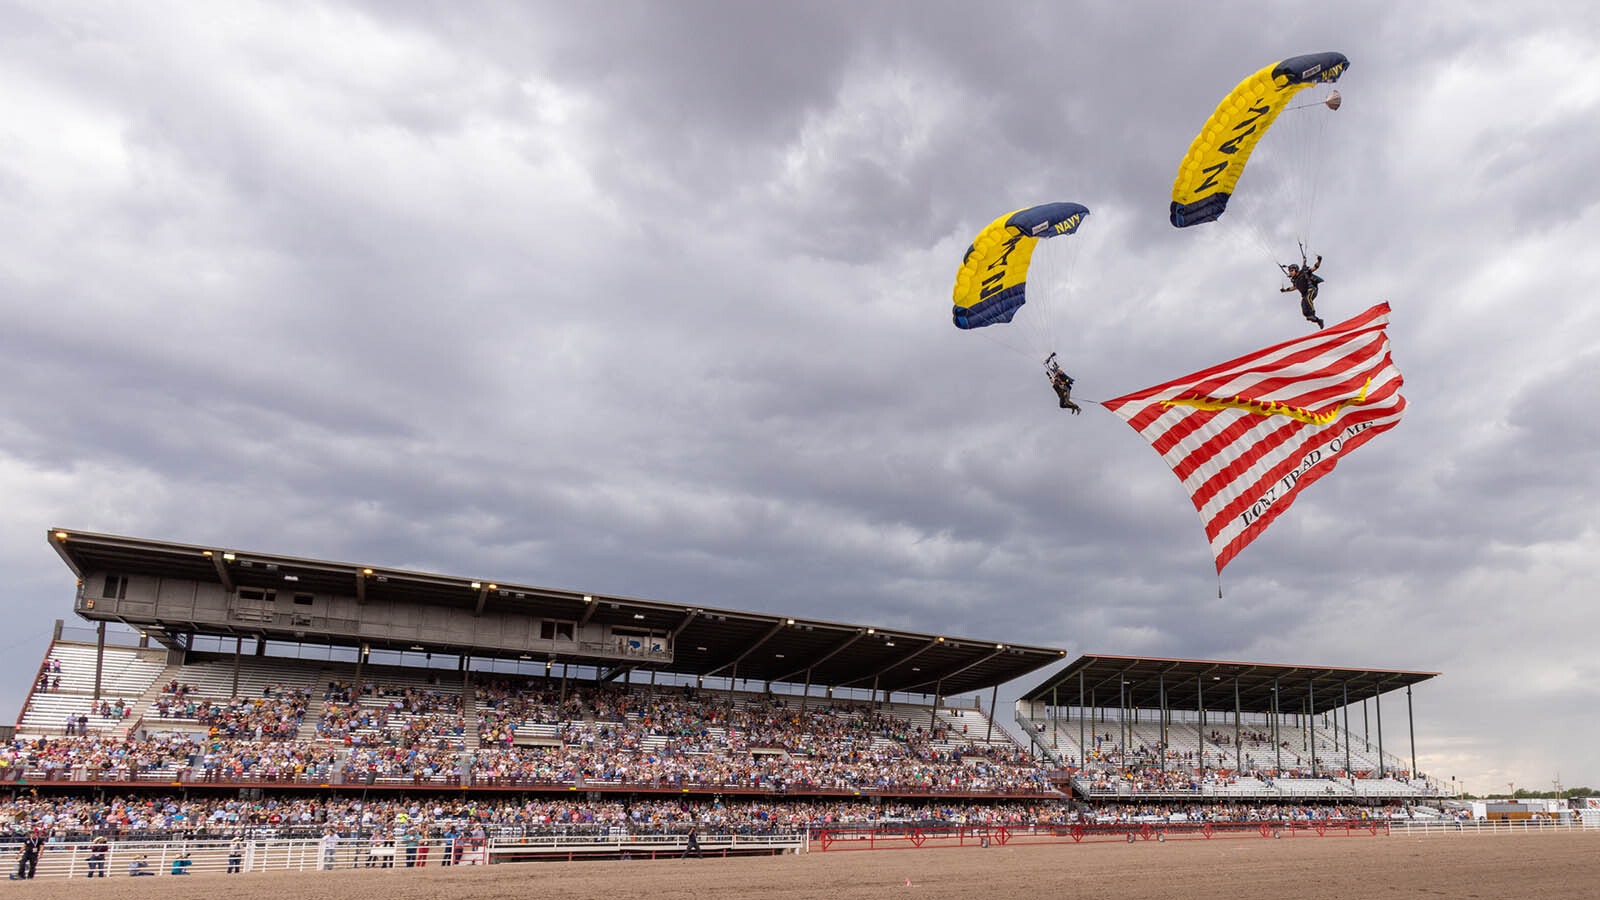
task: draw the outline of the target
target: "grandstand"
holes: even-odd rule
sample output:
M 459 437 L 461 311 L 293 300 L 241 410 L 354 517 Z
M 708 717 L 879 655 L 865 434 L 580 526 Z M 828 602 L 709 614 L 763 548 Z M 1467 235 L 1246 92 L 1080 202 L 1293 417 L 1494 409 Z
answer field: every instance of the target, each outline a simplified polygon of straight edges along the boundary
M 1364 820 L 1386 804 L 1416 804 L 1438 792 L 1382 743 L 1380 694 L 1407 690 L 1432 674 L 1088 655 L 1070 663 L 1060 649 L 703 607 L 59 529 L 47 538 L 77 579 L 74 610 L 94 631 L 59 624 L 0 760 L 0 785 L 12 798 L 0 811 L 0 833 L 44 824 L 61 834 L 224 839 L 245 831 L 317 842 L 324 832 L 394 848 L 406 835 L 443 847 L 473 831 L 523 843 L 557 831 L 628 852 L 628 836 L 678 834 L 693 826 L 730 848 L 736 835 L 789 834 L 903 822 L 1044 827 L 1167 816 L 1208 820 Z M 1017 701 L 1010 724 L 995 721 L 999 685 L 1065 664 Z M 1362 728 L 1349 725 L 1354 698 L 1361 698 Z M 1375 730 L 1364 725 L 1368 698 L 1380 716 Z
M 1162 798 L 1353 801 L 1412 799 L 1439 796 L 1440 786 L 1417 774 L 1411 687 L 1438 673 L 1095 655 L 1082 656 L 1021 696 L 1015 718 L 1034 751 L 1066 769 L 1073 792 L 1091 799 Z M 1410 763 L 1384 750 L 1381 696 L 1402 687 L 1405 691 Z M 1350 726 L 1351 708 L 1360 704 L 1360 732 Z M 1368 698 L 1377 721 L 1368 718 Z
M 667 603 L 57 529 L 48 538 L 78 579 L 75 612 L 96 625 L 95 641 L 69 640 L 60 626 L 16 726 L 7 776 L 52 784 L 304 785 L 406 788 L 828 796 L 1059 797 L 1040 766 L 991 716 L 998 686 L 1065 657 L 1056 649 Z M 107 622 L 138 630 L 139 647 L 107 642 Z M 988 688 L 989 712 L 950 700 Z

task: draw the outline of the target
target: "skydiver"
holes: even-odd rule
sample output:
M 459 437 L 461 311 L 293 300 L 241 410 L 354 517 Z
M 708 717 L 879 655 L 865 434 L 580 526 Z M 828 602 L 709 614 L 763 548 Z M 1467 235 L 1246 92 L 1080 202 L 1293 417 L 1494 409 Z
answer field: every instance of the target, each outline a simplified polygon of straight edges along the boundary
M 1321 279 L 1313 274 L 1322 262 L 1322 257 L 1318 255 L 1315 263 L 1306 268 L 1301 264 L 1291 263 L 1285 268 L 1290 282 L 1290 286 L 1281 288 L 1280 292 L 1298 291 L 1301 297 L 1301 311 L 1306 321 L 1315 323 L 1320 330 L 1325 326 L 1324 320 L 1317 316 L 1314 305 Z
M 1074 414 L 1081 414 L 1081 408 L 1070 399 L 1070 393 L 1075 381 L 1062 370 L 1056 360 L 1056 353 L 1052 352 L 1045 360 L 1045 367 L 1052 386 L 1058 396 L 1061 409 L 1068 409 Z

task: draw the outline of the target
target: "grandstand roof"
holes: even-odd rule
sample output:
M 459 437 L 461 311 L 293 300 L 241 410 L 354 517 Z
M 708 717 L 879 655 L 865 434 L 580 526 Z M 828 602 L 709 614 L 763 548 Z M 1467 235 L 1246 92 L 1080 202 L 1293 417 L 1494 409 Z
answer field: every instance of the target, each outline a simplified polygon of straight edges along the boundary
M 203 546 L 51 528 L 48 540 L 79 579 L 92 572 L 192 580 L 227 587 L 245 570 L 290 582 L 295 590 L 372 600 L 385 599 L 452 609 L 481 616 L 486 610 L 644 630 L 673 636 L 673 661 L 640 666 L 684 675 L 726 677 L 786 683 L 812 684 L 951 696 L 1001 685 L 1065 658 L 1065 650 L 755 612 L 737 611 L 402 570 L 371 563 L 329 562 L 213 546 Z M 266 625 L 221 629 L 199 622 L 118 619 L 174 647 L 183 633 L 237 635 L 292 642 L 301 639 L 291 631 Z M 605 666 L 616 660 L 564 652 L 558 661 Z M 483 654 L 476 648 L 421 642 L 431 652 Z M 80 615 L 93 620 L 95 613 L 79 608 Z
M 1209 711 L 1232 711 L 1235 707 L 1235 682 L 1238 687 L 1238 708 L 1245 713 L 1267 713 L 1273 711 L 1273 694 L 1276 687 L 1279 712 L 1299 712 L 1315 701 L 1314 712 L 1343 705 L 1346 695 L 1352 702 L 1430 679 L 1439 673 L 1430 672 L 1102 655 L 1083 655 L 1022 696 L 1023 700 L 1050 703 L 1062 706 L 1079 706 L 1081 692 L 1094 697 L 1093 705 L 1110 708 L 1125 701 L 1129 708 L 1158 709 L 1164 705 L 1170 709 L 1205 709 Z

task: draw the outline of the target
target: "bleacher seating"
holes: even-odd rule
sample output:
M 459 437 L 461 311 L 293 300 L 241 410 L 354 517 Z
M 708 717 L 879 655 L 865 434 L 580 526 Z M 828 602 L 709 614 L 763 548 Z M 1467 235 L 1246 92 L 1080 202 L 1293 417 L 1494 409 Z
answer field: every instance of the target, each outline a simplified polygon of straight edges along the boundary
M 135 721 L 133 706 L 166 667 L 166 650 L 158 649 L 106 646 L 101 669 L 100 697 L 115 709 L 118 700 L 129 713 L 105 715 L 94 695 L 96 648 L 91 644 L 57 642 L 52 644 L 40 669 L 49 685 L 43 688 L 36 681 L 17 723 L 18 734 L 66 734 L 67 715 L 86 717 L 86 726 L 90 733 L 121 734 Z M 53 671 L 52 662 L 57 664 L 59 671 Z
M 1315 730 L 1283 729 L 1275 746 L 1258 720 L 1246 722 L 1236 749 L 1232 723 L 1175 721 L 1165 732 L 1149 710 L 1126 728 L 1105 720 L 1092 723 L 1087 747 L 1078 746 L 1081 724 L 1069 719 L 1021 722 L 1038 757 L 978 707 L 924 705 L 608 682 L 447 674 L 432 670 L 220 654 L 169 665 L 163 651 L 108 646 L 101 694 L 122 701 L 123 716 L 87 709 L 92 692 L 94 647 L 61 642 L 51 647 L 62 677 L 59 690 L 34 691 L 7 769 L 85 779 L 255 780 L 437 785 L 508 784 L 729 788 L 795 793 L 876 791 L 894 794 L 1055 795 L 1047 770 L 1066 764 L 1074 790 L 1085 797 L 1126 800 L 1161 795 L 1221 798 L 1322 797 L 1328 800 L 1423 795 L 1428 789 L 1385 759 L 1386 779 L 1364 777 L 1375 767 L 1376 752 L 1348 748 L 1335 723 L 1318 716 Z M 61 697 L 91 714 L 87 736 L 67 735 Z M 1317 746 L 1318 771 L 1310 770 L 1309 746 Z
M 1434 795 L 1434 788 L 1402 778 L 1379 778 L 1379 752 L 1355 735 L 1347 735 L 1332 717 L 1314 716 L 1307 730 L 1281 722 L 1275 745 L 1265 716 L 1242 717 L 1237 748 L 1232 715 L 1217 715 L 1202 727 L 1192 719 L 1179 718 L 1166 728 L 1164 748 L 1162 728 L 1151 711 L 1143 711 L 1140 722 L 1118 723 L 1112 710 L 1108 719 L 1091 722 L 1086 729 L 1077 719 L 1024 720 L 1021 727 L 1060 764 L 1074 770 L 1073 784 L 1087 796 L 1127 796 L 1157 793 L 1226 797 L 1401 797 Z M 1386 753 L 1381 760 L 1383 772 L 1404 773 L 1400 759 Z M 1310 748 L 1316 747 L 1315 772 Z M 1080 735 L 1086 736 L 1087 748 L 1080 746 Z

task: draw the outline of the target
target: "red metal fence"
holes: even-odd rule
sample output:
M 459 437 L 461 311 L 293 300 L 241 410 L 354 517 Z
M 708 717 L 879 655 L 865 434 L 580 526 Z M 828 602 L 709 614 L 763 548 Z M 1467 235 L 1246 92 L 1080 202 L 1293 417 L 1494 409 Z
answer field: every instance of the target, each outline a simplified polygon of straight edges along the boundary
M 1162 841 L 1252 837 L 1269 838 L 1346 837 L 1389 835 L 1389 821 L 1382 819 L 1330 819 L 1326 820 L 1251 822 L 1141 822 L 1108 824 L 953 826 L 880 826 L 872 828 L 823 828 L 812 831 L 811 852 L 862 850 L 920 849 L 943 847 L 975 847 L 1059 843 Z

